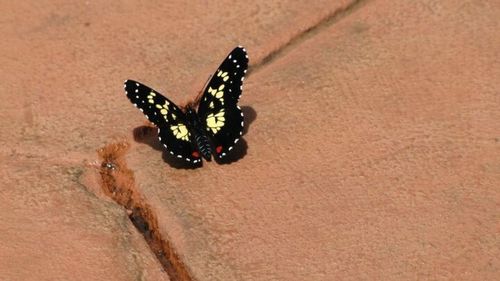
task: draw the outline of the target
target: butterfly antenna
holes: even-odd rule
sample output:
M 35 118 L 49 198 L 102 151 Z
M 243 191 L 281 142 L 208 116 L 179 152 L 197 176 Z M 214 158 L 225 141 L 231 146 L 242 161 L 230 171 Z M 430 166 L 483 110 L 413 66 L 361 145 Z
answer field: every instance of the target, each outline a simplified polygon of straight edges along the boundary
M 185 113 L 187 110 L 187 108 L 197 108 L 202 98 L 204 91 L 210 80 L 213 75 L 209 75 L 209 76 L 203 88 L 199 92 L 197 96 L 193 99 L 190 99 L 186 101 L 184 105 L 179 105 L 179 108 Z
M 204 91 L 205 90 L 213 75 L 209 75 L 207 80 L 206 81 L 206 82 L 203 87 L 199 92 L 193 103 L 194 105 L 198 105 L 200 102 L 203 95 Z

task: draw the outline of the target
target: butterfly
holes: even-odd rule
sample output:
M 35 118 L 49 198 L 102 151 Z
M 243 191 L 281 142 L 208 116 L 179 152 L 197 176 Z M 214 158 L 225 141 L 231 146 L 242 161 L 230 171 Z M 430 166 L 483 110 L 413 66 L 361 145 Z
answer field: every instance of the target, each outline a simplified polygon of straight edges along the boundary
M 133 80 L 125 80 L 124 85 L 125 93 L 131 102 L 143 112 L 148 119 L 157 126 L 159 140 L 171 154 L 192 163 L 201 162 L 201 157 L 210 162 L 212 155 L 220 159 L 226 156 L 234 147 L 242 135 L 244 124 L 243 112 L 237 104 L 242 92 L 242 86 L 248 65 L 248 56 L 245 48 L 238 46 L 230 52 L 210 79 L 201 95 L 194 101 L 188 103 L 185 107 L 180 107 L 153 89 Z

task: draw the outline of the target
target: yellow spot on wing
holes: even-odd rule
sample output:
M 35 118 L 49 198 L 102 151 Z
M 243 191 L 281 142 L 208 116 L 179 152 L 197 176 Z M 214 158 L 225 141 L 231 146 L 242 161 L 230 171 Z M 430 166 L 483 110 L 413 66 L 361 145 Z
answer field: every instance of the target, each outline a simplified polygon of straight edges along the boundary
M 213 89 L 210 87 L 209 86 L 208 92 L 214 96 L 215 98 L 219 99 L 223 106 L 224 102 L 224 98 L 223 100 L 224 93 L 223 88 L 224 90 L 225 86 L 226 85 L 222 84 L 217 88 L 219 89 Z
M 170 128 L 177 139 L 181 139 L 187 141 L 189 141 L 189 131 L 188 131 L 186 126 L 185 125 L 180 123 L 181 124 L 169 126 L 171 127 Z
M 160 109 L 160 113 L 163 115 L 167 115 L 169 109 L 168 107 L 168 103 L 169 105 L 168 101 L 165 101 L 164 105 L 160 105 L 156 104 L 156 108 Z
M 224 109 L 221 109 L 218 113 L 214 114 L 214 113 L 209 114 L 206 119 L 207 127 L 211 129 L 214 134 L 221 130 L 225 123 L 225 119 L 224 115 L 225 115 Z
M 229 78 L 228 72 L 224 72 L 220 70 L 217 72 L 217 76 L 222 78 L 224 82 L 228 80 Z
M 151 94 L 147 96 L 148 102 L 152 104 L 154 103 L 153 97 Z

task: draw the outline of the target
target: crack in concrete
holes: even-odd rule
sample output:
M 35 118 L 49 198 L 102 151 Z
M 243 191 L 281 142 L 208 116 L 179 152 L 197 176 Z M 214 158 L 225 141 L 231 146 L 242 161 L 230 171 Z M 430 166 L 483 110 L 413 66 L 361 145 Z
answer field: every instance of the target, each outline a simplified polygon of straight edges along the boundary
M 283 56 L 302 43 L 354 12 L 366 4 L 369 0 L 354 0 L 353 2 L 332 12 L 314 24 L 293 36 L 285 43 L 269 53 L 263 58 L 255 64 L 249 66 L 248 76 L 262 68 L 270 64 L 277 59 Z
M 159 229 L 157 217 L 152 208 L 144 199 L 136 187 L 133 172 L 127 166 L 124 157 L 125 153 L 129 146 L 126 142 L 108 144 L 97 151 L 101 161 L 100 173 L 101 177 L 101 187 L 104 193 L 126 209 L 130 220 L 136 228 L 143 236 L 152 251 L 168 275 L 171 281 L 190 281 L 194 280 L 177 253 L 172 246 L 169 240 L 164 238 Z

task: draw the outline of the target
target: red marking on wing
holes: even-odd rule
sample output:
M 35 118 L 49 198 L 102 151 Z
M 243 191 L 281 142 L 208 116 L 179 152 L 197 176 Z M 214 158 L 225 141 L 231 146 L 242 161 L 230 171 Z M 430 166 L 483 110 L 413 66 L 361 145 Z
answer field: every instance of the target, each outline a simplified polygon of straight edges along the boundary
M 193 153 L 192 151 L 192 156 L 196 158 L 199 158 L 200 156 L 199 152 L 195 151 Z
M 221 153 L 222 149 L 222 146 L 218 146 L 217 148 L 216 146 L 216 151 L 217 153 Z

